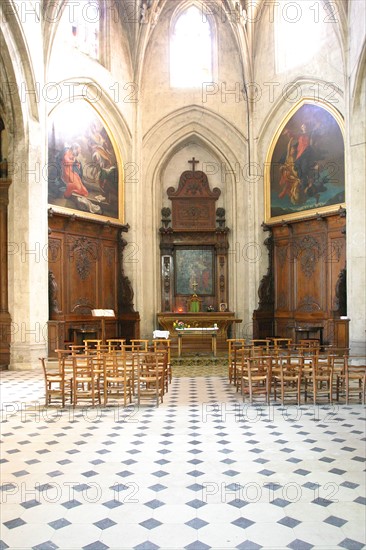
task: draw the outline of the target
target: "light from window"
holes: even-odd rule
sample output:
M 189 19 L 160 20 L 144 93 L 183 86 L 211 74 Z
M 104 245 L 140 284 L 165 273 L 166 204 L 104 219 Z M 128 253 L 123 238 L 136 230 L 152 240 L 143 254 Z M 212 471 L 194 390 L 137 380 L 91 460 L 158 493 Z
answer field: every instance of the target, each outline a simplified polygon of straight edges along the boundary
M 196 6 L 191 6 L 181 14 L 175 24 L 170 43 L 170 82 L 172 87 L 201 87 L 203 82 L 212 82 L 212 54 L 211 31 L 210 25 L 207 19 L 203 20 L 201 11 Z
M 277 9 L 277 13 L 275 30 L 276 40 L 276 66 L 277 72 L 282 72 L 302 65 L 308 62 L 319 50 L 322 36 L 323 27 L 315 8 L 318 3 L 314 3 L 309 1 L 301 2 L 289 2 L 286 0 L 280 0 Z
M 78 0 L 78 2 L 70 2 L 66 4 L 63 16 L 65 35 L 68 41 L 81 51 L 93 58 L 98 59 L 99 55 L 99 35 L 101 12 L 100 5 L 98 0 Z

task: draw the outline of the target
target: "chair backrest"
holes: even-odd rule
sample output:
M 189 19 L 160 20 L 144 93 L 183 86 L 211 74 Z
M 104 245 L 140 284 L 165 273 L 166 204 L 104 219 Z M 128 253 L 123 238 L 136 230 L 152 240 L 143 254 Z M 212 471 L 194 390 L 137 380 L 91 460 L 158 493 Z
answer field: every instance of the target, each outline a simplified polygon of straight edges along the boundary
M 289 375 L 297 378 L 301 376 L 304 365 L 304 357 L 301 355 L 288 355 L 286 356 L 280 356 L 278 357 L 281 374 L 283 376 Z
M 322 376 L 323 377 L 330 377 L 333 373 L 333 364 L 332 357 L 327 354 L 323 355 L 324 354 L 314 353 L 311 358 L 312 368 L 313 366 L 313 376 L 318 377 Z
M 78 354 L 84 354 L 85 352 L 85 345 L 74 344 L 70 344 L 69 347 L 73 355 Z
M 102 340 L 100 339 L 85 339 L 84 342 L 85 350 L 94 349 L 100 349 L 101 343 L 102 345 Z
M 345 357 L 345 366 L 346 372 L 359 375 L 361 380 L 364 375 L 366 378 L 366 356 L 350 355 Z
M 157 353 L 153 352 L 148 352 L 143 354 L 143 355 L 138 362 L 138 372 L 139 376 L 159 376 L 159 357 Z
M 244 363 L 247 367 L 248 368 L 252 370 L 263 370 L 267 371 L 269 367 L 270 369 L 271 363 L 271 357 L 263 355 L 264 356 L 258 356 L 256 357 L 243 355 L 243 361 Z
M 344 374 L 346 366 L 346 357 L 349 355 L 340 355 L 336 353 L 333 354 L 330 350 L 327 350 L 328 357 L 329 357 L 332 362 L 335 374 Z
M 109 348 L 108 344 L 100 344 L 98 347 L 94 348 L 88 348 L 85 350 L 85 354 L 97 356 L 100 356 L 105 354 L 109 352 Z
M 154 352 L 161 351 L 166 351 L 167 353 L 167 359 L 168 363 L 170 363 L 171 357 L 171 340 L 169 339 L 154 339 L 152 342 Z
M 251 345 L 254 346 L 266 347 L 269 346 L 269 340 L 267 339 L 251 339 L 250 342 Z
M 154 353 L 158 361 L 159 365 L 164 366 L 164 368 L 166 368 L 168 361 L 168 351 L 166 350 L 158 350 L 154 352 Z
M 121 350 L 126 341 L 125 339 L 107 339 L 106 342 L 108 346 L 108 351 L 110 352 L 114 350 Z
M 252 348 L 251 349 L 250 353 L 251 357 L 259 357 L 267 355 L 269 351 L 267 346 L 265 346 L 254 345 L 250 347 Z
M 275 350 L 280 349 L 288 349 L 288 348 L 292 343 L 292 338 L 278 337 L 270 337 L 266 339 L 269 341 L 270 345 L 272 345 Z
M 144 352 L 148 351 L 148 347 L 149 341 L 148 339 L 131 339 L 131 346 L 132 351 L 139 351 L 137 350 L 146 351 Z
M 319 348 L 320 346 L 320 341 L 317 339 L 300 339 L 299 343 L 301 347 L 308 348 Z
M 130 357 L 131 360 L 134 359 L 134 363 L 138 362 L 148 351 L 142 350 L 141 348 L 137 347 L 133 344 L 124 344 L 121 351 L 121 355 L 124 356 L 126 355 Z
M 40 357 L 39 359 L 41 362 L 43 373 L 45 381 L 47 381 L 47 375 L 46 358 L 44 357 Z
M 87 354 L 81 355 L 83 354 L 77 354 L 73 356 L 73 374 L 75 379 L 79 376 L 88 376 L 93 375 L 94 371 L 94 356 Z
M 234 349 L 239 349 L 245 346 L 245 339 L 227 339 L 228 347 L 228 352 L 229 362 L 231 361 L 233 357 Z
M 103 370 L 105 378 L 112 377 L 121 377 L 126 375 L 126 370 L 129 366 L 128 361 L 128 354 L 123 355 L 116 352 L 111 352 L 103 355 Z
M 55 351 L 57 355 L 58 360 L 59 372 L 64 372 L 64 365 L 67 364 L 71 365 L 70 370 L 72 370 L 72 350 L 70 349 L 55 349 Z
M 243 345 L 245 346 L 238 347 L 234 347 L 232 350 L 232 361 L 238 362 L 237 363 L 242 361 L 244 357 L 250 357 L 252 352 L 252 347 Z

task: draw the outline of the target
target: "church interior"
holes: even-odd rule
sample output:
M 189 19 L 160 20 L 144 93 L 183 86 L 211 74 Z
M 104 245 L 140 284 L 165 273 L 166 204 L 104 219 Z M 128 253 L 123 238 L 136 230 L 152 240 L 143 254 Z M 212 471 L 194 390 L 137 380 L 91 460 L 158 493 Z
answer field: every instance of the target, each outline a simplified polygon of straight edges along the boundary
M 0 549 L 158 550 L 365 549 L 365 500 L 366 270 L 366 6 L 362 0 L 56 0 L 3 0 L 0 4 L 0 274 L 0 337 L 1 415 L 3 431 Z M 301 355 L 300 377 L 285 380 L 282 362 Z M 118 380 L 121 401 L 110 403 L 118 375 L 111 372 L 122 356 L 124 376 Z M 79 397 L 78 376 L 84 376 L 87 364 L 90 380 Z M 145 361 L 155 361 L 156 380 L 142 368 Z M 288 404 L 282 391 L 284 386 L 294 394 Z M 152 401 L 144 404 L 142 387 Z

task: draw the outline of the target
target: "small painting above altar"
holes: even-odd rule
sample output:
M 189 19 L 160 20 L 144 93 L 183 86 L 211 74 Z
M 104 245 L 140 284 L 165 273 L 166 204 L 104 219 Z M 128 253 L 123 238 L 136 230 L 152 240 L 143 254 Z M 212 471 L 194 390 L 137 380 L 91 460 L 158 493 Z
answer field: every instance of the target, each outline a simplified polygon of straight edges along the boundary
M 213 247 L 186 248 L 182 247 L 175 247 L 175 295 L 192 295 L 193 292 L 198 295 L 205 296 L 211 296 L 215 294 L 214 267 L 214 251 Z

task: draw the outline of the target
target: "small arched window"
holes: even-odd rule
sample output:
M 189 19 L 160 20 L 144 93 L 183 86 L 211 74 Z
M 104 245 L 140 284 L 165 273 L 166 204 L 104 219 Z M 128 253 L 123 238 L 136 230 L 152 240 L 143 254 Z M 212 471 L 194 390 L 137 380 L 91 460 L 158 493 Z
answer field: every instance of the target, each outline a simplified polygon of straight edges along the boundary
M 170 40 L 170 85 L 173 87 L 187 88 L 192 87 L 201 87 L 203 82 L 212 82 L 212 35 L 210 22 L 207 17 L 203 17 L 203 13 L 194 5 L 192 5 L 179 15 L 174 24 Z

